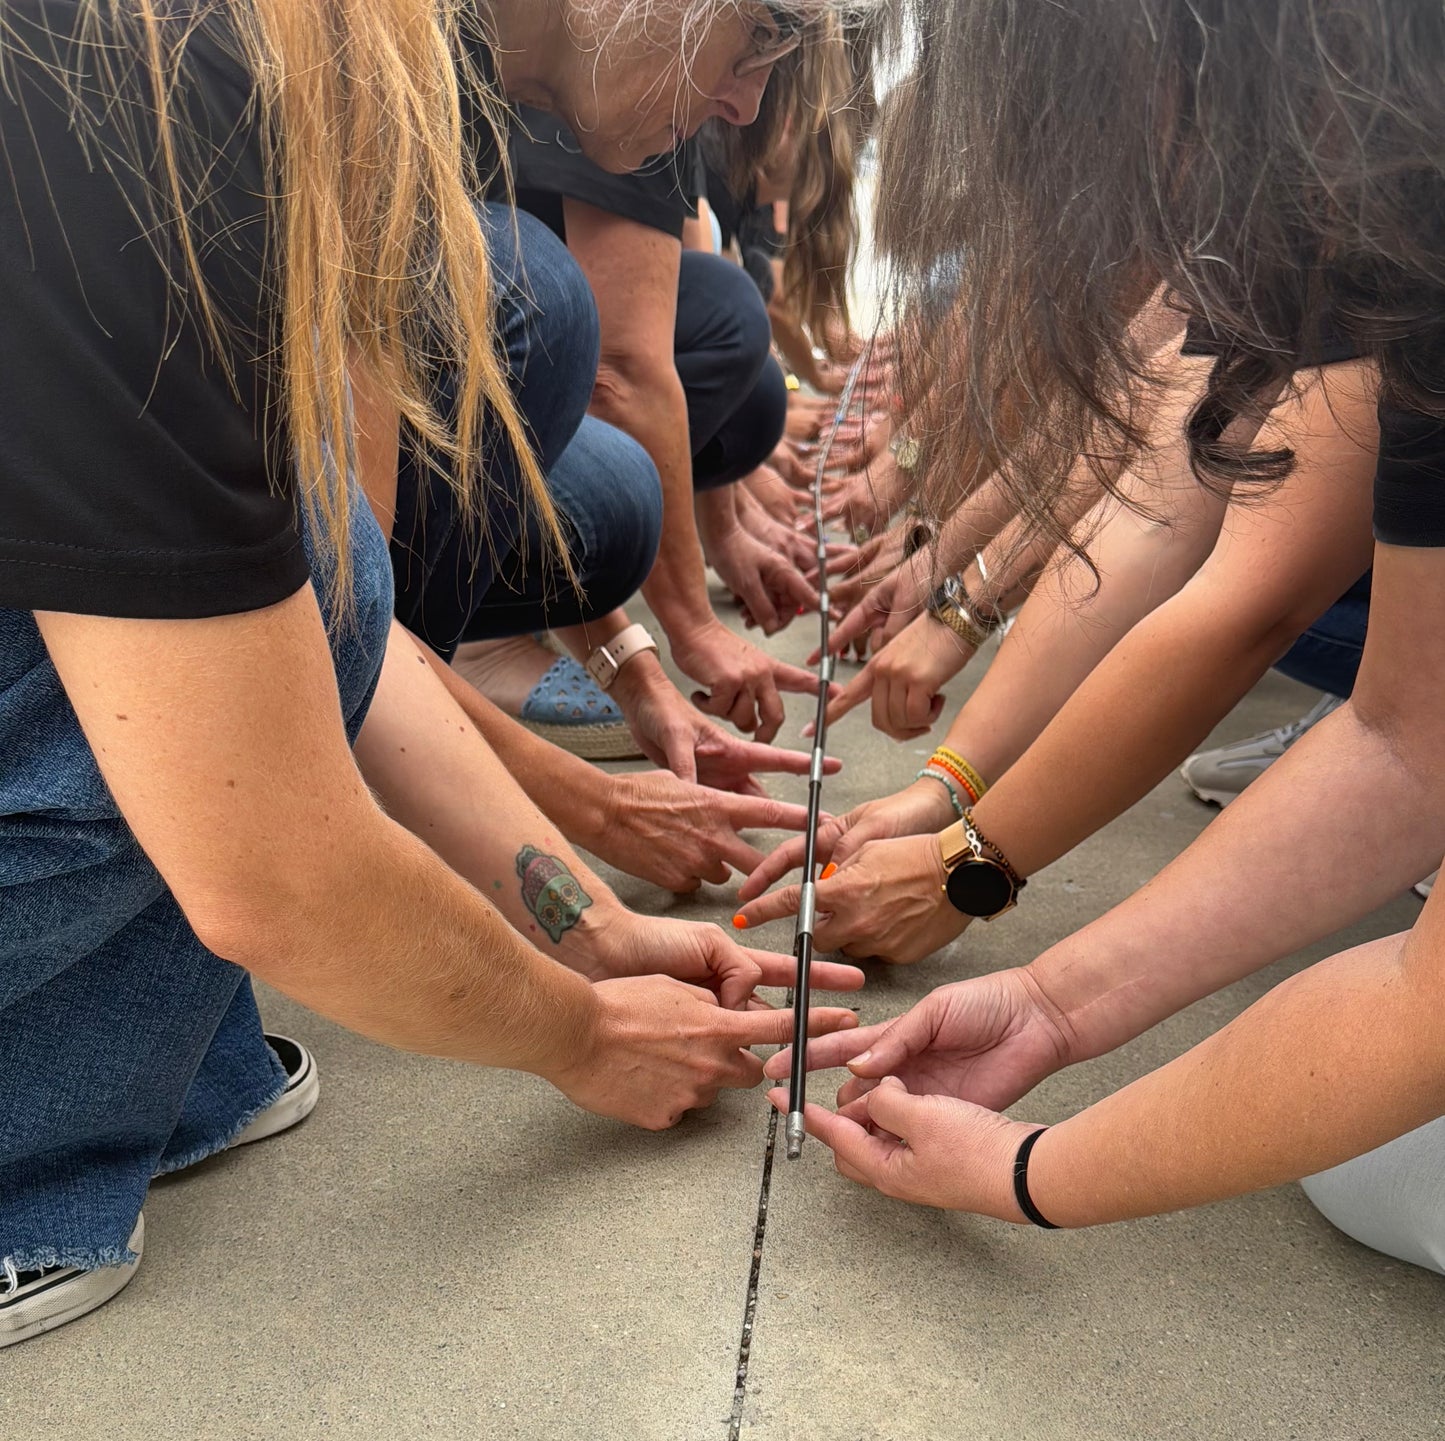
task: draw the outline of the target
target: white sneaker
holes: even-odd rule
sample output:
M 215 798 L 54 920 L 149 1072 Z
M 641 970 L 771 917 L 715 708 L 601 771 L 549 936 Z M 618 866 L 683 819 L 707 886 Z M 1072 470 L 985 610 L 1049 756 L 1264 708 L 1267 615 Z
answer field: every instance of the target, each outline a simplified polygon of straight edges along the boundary
M 1344 703 L 1342 698 L 1326 694 L 1306 715 L 1288 725 L 1189 757 L 1181 768 L 1179 775 L 1199 799 L 1223 807 L 1236 797 L 1305 733 Z
M 144 1245 L 144 1219 L 139 1215 L 128 1244 L 136 1259 L 125 1264 L 85 1270 L 71 1267 L 55 1267 L 19 1272 L 8 1266 L 0 1280 L 0 1348 L 19 1343 L 85 1315 L 112 1299 L 129 1283 L 138 1268 Z
M 1413 893 L 1423 900 L 1430 898 L 1434 884 L 1439 874 L 1439 869 L 1412 887 Z
M 269 1107 L 254 1117 L 230 1144 L 231 1148 L 266 1139 L 294 1126 L 307 1117 L 314 1109 L 319 1099 L 319 1074 L 313 1057 L 307 1049 L 293 1039 L 268 1033 L 265 1039 L 288 1072 L 288 1083 L 282 1095 Z

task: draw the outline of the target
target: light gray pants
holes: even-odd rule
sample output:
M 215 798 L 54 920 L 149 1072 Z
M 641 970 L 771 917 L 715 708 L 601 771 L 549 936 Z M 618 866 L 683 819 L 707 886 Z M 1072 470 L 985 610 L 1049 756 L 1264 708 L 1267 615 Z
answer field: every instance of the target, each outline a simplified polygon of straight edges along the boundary
M 1445 1274 L 1445 1118 L 1441 1118 L 1359 1157 L 1302 1181 L 1306 1195 L 1331 1223 L 1356 1240 L 1385 1254 Z

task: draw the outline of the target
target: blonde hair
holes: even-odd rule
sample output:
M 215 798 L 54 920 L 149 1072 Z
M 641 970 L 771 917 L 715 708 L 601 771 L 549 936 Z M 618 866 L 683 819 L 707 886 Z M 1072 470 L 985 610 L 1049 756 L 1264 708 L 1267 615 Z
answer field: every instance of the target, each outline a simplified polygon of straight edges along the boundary
M 495 105 L 481 76 L 469 71 L 461 29 L 472 6 L 460 0 L 236 0 L 224 7 L 256 84 L 270 184 L 271 242 L 266 274 L 278 320 L 273 372 L 300 501 L 328 571 L 334 614 L 345 614 L 351 587 L 349 533 L 351 498 L 340 456 L 353 457 L 348 364 L 362 365 L 371 396 L 396 410 L 437 479 L 451 485 L 464 518 L 477 520 L 483 420 L 489 410 L 516 451 L 535 513 L 566 563 L 557 517 L 497 352 L 487 246 L 474 209 L 480 180 L 464 142 L 458 70 L 477 97 L 478 114 L 498 136 Z M 131 23 L 149 77 L 163 185 L 158 218 L 177 236 L 185 273 L 175 278 L 225 363 L 225 328 L 207 292 L 199 256 L 207 238 L 192 218 L 207 211 L 181 163 L 189 140 L 171 118 L 188 39 L 218 6 L 204 0 L 183 24 L 164 13 L 161 0 L 84 0 L 87 25 Z M 454 409 L 444 416 L 435 399 L 437 369 L 456 373 Z

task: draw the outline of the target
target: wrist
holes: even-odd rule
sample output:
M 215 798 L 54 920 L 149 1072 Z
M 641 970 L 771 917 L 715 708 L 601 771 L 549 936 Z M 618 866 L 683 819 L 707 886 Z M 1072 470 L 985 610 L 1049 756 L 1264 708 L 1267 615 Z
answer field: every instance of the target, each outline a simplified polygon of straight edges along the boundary
M 538 1076 L 566 1093 L 568 1076 L 589 1074 L 595 1067 L 597 1056 L 603 1044 L 604 1008 L 594 987 L 580 975 L 558 968 L 558 989 L 556 1013 L 545 1026 L 547 1042 L 540 1054 L 517 1068 Z
M 611 693 L 624 713 L 630 715 L 646 698 L 664 694 L 673 688 L 656 652 L 648 651 L 637 654 L 617 675 Z
M 1090 1033 L 1094 1010 L 1104 994 L 1089 983 L 1088 974 L 1067 963 L 1054 958 L 1065 942 L 1017 969 L 1017 978 L 1028 996 L 1040 1024 L 1049 1034 L 1057 1056 L 1056 1070 L 1105 1053 L 1118 1043 L 1097 1045 Z M 1066 987 L 1059 986 L 1060 976 L 1069 978 Z
M 941 831 L 951 824 L 956 817 L 946 788 L 939 780 L 924 778 L 914 780 L 903 792 L 909 799 L 910 806 L 919 815 L 923 828 Z
M 628 972 L 617 964 L 617 958 L 627 951 L 627 937 L 635 918 L 610 890 L 597 882 L 597 895 L 577 926 L 570 932 L 558 954 L 562 963 L 589 981 L 605 980 Z
M 698 651 L 705 648 L 718 630 L 730 637 L 732 633 L 725 628 L 709 608 L 705 614 L 689 616 L 685 624 L 678 627 L 676 631 L 669 629 L 668 633 L 673 659 L 687 673 L 687 662 L 694 658 Z
M 697 584 L 675 584 L 655 567 L 643 589 L 643 596 L 664 633 L 674 654 L 685 649 L 717 622 L 708 595 L 699 552 L 699 562 Z
M 1001 1117 L 1002 1124 L 997 1128 L 995 1145 L 988 1164 L 989 1190 L 986 1200 L 987 1214 L 1011 1224 L 1026 1226 L 1034 1224 L 1019 1203 L 1016 1187 L 1015 1170 L 1021 1147 L 1031 1135 L 1045 1128 L 1036 1123 L 1018 1122 Z M 1031 1155 L 1029 1161 L 1029 1196 L 1033 1199 L 1033 1171 Z M 1033 1204 L 1047 1216 L 1035 1199 Z

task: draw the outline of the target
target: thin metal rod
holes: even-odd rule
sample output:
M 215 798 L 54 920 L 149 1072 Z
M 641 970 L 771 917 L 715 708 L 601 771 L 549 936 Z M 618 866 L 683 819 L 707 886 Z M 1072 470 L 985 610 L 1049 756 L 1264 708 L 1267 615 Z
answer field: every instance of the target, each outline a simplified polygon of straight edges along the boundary
M 787 1159 L 799 1159 L 805 1135 L 803 1111 L 806 1101 L 808 1018 L 816 901 L 815 876 L 817 833 L 821 809 L 823 770 L 826 749 L 827 707 L 835 660 L 830 652 L 830 602 L 827 577 L 827 549 L 822 499 L 824 476 L 836 435 L 851 406 L 854 389 L 868 355 L 867 348 L 851 368 L 825 439 L 820 444 L 814 479 L 813 495 L 819 590 L 820 653 L 816 712 L 809 776 L 802 880 L 794 947 L 797 965 L 793 999 L 794 1029 L 785 1138 Z

